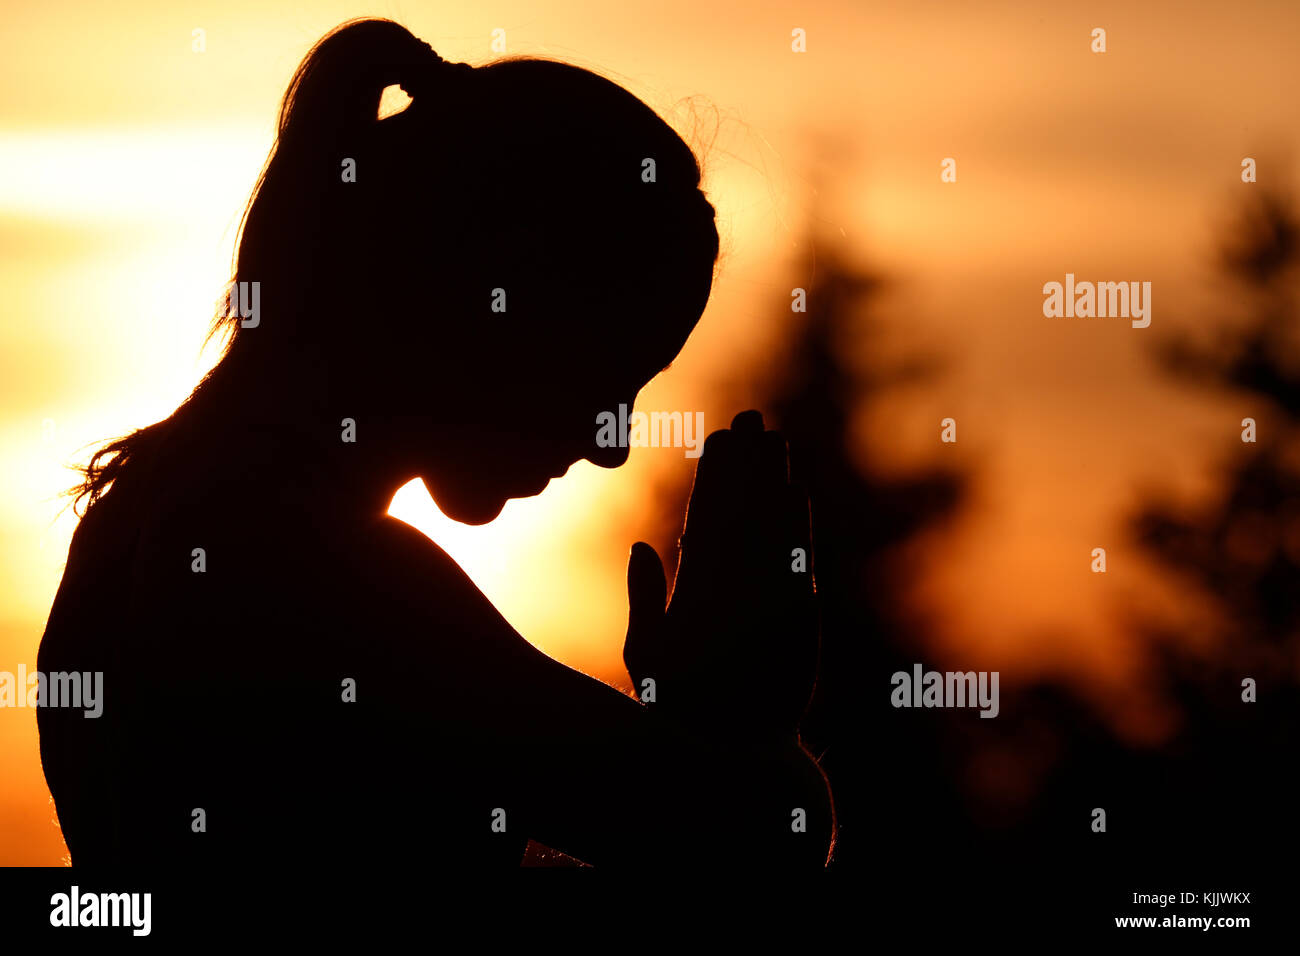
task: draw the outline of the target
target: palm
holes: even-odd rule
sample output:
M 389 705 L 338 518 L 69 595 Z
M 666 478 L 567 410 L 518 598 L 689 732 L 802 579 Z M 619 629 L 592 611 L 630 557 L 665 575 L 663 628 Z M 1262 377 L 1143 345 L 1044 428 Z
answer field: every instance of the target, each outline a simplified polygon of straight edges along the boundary
M 698 465 L 671 600 L 664 612 L 664 576 L 656 554 L 646 545 L 637 545 L 629 567 L 630 619 L 624 659 L 643 699 L 653 679 L 653 705 L 685 722 L 750 734 L 794 734 L 815 683 L 818 637 L 811 557 L 808 499 L 789 483 L 786 446 L 779 432 L 764 431 L 759 413 L 750 411 L 736 417 L 730 430 L 711 434 Z

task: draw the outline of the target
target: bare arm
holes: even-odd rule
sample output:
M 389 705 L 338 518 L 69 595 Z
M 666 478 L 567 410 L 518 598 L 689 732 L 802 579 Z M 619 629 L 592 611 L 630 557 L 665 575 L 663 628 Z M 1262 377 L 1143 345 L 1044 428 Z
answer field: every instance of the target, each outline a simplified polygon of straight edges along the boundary
M 420 594 L 444 639 L 431 666 L 450 667 L 474 683 L 454 709 L 464 711 L 466 733 L 483 734 L 483 745 L 509 768 L 499 785 L 500 805 L 529 836 L 590 863 L 648 867 L 693 858 L 716 865 L 825 865 L 833 833 L 832 803 L 825 777 L 799 743 L 798 725 L 816 677 L 817 633 L 811 569 L 793 570 L 790 545 L 810 551 L 807 500 L 787 484 L 784 441 L 752 420 L 710 438 L 697 476 L 681 567 L 667 608 L 662 568 L 649 546 L 635 548 L 628 576 L 632 610 L 625 656 L 638 691 L 654 683 L 654 703 L 642 704 L 545 656 L 520 637 L 455 565 L 417 533 L 393 521 L 388 529 L 394 562 L 412 576 L 400 591 Z

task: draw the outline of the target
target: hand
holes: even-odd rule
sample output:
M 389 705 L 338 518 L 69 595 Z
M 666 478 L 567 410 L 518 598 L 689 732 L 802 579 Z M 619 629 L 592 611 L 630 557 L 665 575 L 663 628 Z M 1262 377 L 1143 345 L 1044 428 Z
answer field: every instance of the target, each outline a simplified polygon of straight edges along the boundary
M 761 414 L 752 410 L 736 416 L 730 429 L 710 434 L 698 464 L 681 543 L 681 557 L 670 601 L 665 611 L 666 577 L 658 554 L 644 541 L 633 545 L 628 572 L 630 615 L 624 658 L 638 695 L 654 709 L 707 731 L 778 737 L 796 734 L 815 682 L 819 644 L 807 495 L 788 481 L 788 452 L 780 432 L 764 430 Z M 654 702 L 647 700 L 646 679 L 654 680 Z

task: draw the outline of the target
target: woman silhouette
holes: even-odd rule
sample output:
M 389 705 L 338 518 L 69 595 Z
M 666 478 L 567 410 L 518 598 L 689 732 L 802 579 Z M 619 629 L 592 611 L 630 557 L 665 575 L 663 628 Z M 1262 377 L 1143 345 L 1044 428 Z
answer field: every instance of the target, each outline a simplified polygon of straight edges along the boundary
M 752 412 L 710 437 L 700 460 L 671 606 L 658 555 L 638 543 L 629 563 L 630 622 L 625 657 L 642 699 L 638 701 L 547 658 L 519 636 L 442 550 L 385 511 L 396 489 L 419 476 L 447 516 L 473 524 L 492 520 L 509 498 L 536 494 L 579 459 L 615 468 L 628 452 L 595 444 L 597 414 L 626 402 L 678 353 L 706 304 L 719 244 L 692 151 L 641 101 L 595 74 L 557 62 L 512 57 L 479 68 L 447 63 L 395 22 L 364 19 L 322 38 L 296 72 L 281 109 L 277 142 L 242 225 L 231 312 L 217 318 L 231 338 L 222 360 L 170 417 L 102 448 L 89 463 L 80 492 L 87 502 L 40 648 L 40 670 L 103 672 L 103 717 L 51 707 L 39 710 L 42 760 L 73 863 L 237 866 L 269 855 L 333 867 L 435 856 L 459 867 L 518 862 L 528 837 L 597 865 L 661 865 L 703 856 L 714 863 L 826 863 L 833 827 L 828 787 L 797 738 L 817 667 L 811 572 L 791 552 L 809 548 L 807 503 L 788 483 L 784 442 Z M 413 97 L 406 111 L 378 120 L 382 90 L 397 83 Z

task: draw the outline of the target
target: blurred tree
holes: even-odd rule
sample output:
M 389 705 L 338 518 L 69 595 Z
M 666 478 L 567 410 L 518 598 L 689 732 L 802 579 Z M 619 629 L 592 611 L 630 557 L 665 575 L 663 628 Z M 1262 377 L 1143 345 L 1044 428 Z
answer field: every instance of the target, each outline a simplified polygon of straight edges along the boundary
M 1257 442 L 1242 442 L 1235 424 L 1213 498 L 1189 512 L 1152 500 L 1132 520 L 1133 535 L 1164 569 L 1208 602 L 1211 613 L 1193 623 L 1146 621 L 1167 691 L 1184 718 L 1165 770 L 1168 787 L 1197 796 L 1170 823 L 1186 837 L 1217 845 L 1225 856 L 1258 850 L 1288 832 L 1297 794 L 1293 779 L 1295 736 L 1300 717 L 1300 453 L 1300 314 L 1297 281 L 1300 270 L 1300 224 L 1293 206 L 1282 194 L 1258 189 L 1224 242 L 1220 262 L 1228 287 L 1242 314 L 1240 320 L 1215 323 L 1216 339 L 1209 347 L 1182 336 L 1160 352 L 1161 365 L 1185 384 L 1212 392 L 1256 421 Z M 1192 625 L 1208 637 L 1208 650 L 1193 651 L 1180 629 Z M 1256 682 L 1258 702 L 1244 703 L 1242 681 L 1248 678 Z
M 1185 335 L 1158 351 L 1160 366 L 1186 384 L 1218 394 L 1257 421 L 1258 442 L 1245 443 L 1234 429 L 1215 493 L 1197 509 L 1180 511 L 1156 494 L 1131 517 L 1131 533 L 1155 564 L 1195 598 L 1177 619 L 1158 618 L 1146 608 L 1130 608 L 1130 620 L 1148 664 L 1141 691 L 1149 703 L 1177 713 L 1170 736 L 1150 746 L 1126 742 L 1094 704 L 1083 703 L 1077 688 L 1045 681 L 1021 688 L 1004 686 L 998 720 L 948 724 L 949 744 L 966 756 L 966 771 L 951 782 L 964 788 L 973 854 L 1000 855 L 1022 889 L 1028 873 L 1043 886 L 1109 903 L 1116 914 L 1129 893 L 1175 878 L 1181 890 L 1259 890 L 1270 885 L 1272 865 L 1294 866 L 1296 789 L 1294 765 L 1300 710 L 1300 395 L 1300 343 L 1295 280 L 1300 264 L 1300 225 L 1288 201 L 1265 192 L 1227 234 L 1219 263 L 1241 316 L 1213 324 L 1208 343 Z M 1093 807 L 1107 810 L 1107 836 L 1099 839 L 1088 824 Z M 1256 681 L 1258 701 L 1244 702 L 1242 681 Z M 999 778 L 1026 777 L 1023 787 L 998 787 Z

